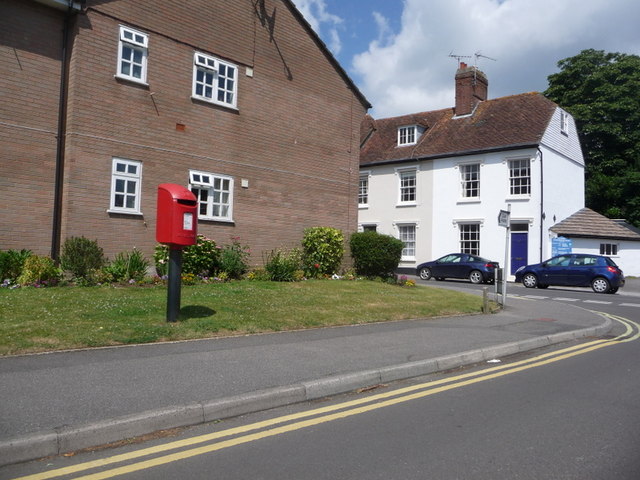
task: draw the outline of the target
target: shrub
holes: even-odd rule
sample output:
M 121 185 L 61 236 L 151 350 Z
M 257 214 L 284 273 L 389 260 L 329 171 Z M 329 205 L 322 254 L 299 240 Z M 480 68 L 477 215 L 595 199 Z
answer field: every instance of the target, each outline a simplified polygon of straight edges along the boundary
M 267 254 L 265 260 L 265 270 L 268 276 L 269 280 L 274 281 L 291 282 L 300 279 L 298 273 L 301 269 L 302 263 L 302 256 L 299 249 L 293 249 L 289 251 L 281 250 L 274 250 Z
M 8 280 L 11 282 L 15 282 L 21 274 L 25 263 L 28 258 L 33 254 L 31 250 L 23 249 L 19 251 L 15 250 L 0 251 L 0 281 Z
M 21 274 L 17 280 L 19 284 L 24 285 L 44 286 L 57 284 L 62 277 L 62 273 L 51 258 L 46 256 L 30 255 L 25 262 Z
M 270 276 L 264 268 L 257 268 L 248 273 L 246 277 L 249 280 L 259 280 L 266 281 L 270 280 Z
M 184 248 L 182 260 L 182 273 L 190 273 L 205 277 L 213 276 L 216 271 L 220 268 L 220 260 L 221 250 L 214 241 L 202 235 L 198 235 L 196 244 Z M 157 245 L 154 254 L 154 260 L 158 275 L 163 276 L 168 274 L 168 267 L 169 247 L 165 245 Z
M 90 240 L 82 236 L 80 237 L 71 237 L 65 240 L 62 248 L 61 257 L 61 267 L 65 270 L 71 272 L 74 278 L 88 280 L 93 273 L 103 267 L 105 263 L 104 253 L 102 248 L 98 246 L 97 240 Z
M 341 264 L 344 252 L 344 236 L 340 230 L 330 227 L 312 227 L 304 230 L 304 236 L 302 241 L 304 265 L 307 275 L 314 277 L 320 275 L 329 275 L 338 271 Z
M 404 246 L 402 241 L 393 237 L 375 232 L 359 232 L 352 234 L 350 241 L 351 255 L 353 259 L 355 269 L 357 274 L 369 277 L 387 277 L 392 276 L 400 261 L 402 252 Z
M 241 245 L 238 238 L 233 238 L 232 243 L 223 247 L 220 253 L 220 271 L 217 276 L 220 277 L 221 273 L 226 273 L 228 278 L 237 279 L 241 278 L 248 270 L 248 263 L 249 251 L 247 246 Z
M 116 255 L 115 260 L 105 267 L 104 271 L 110 276 L 112 281 L 118 282 L 135 281 L 141 281 L 145 276 L 150 263 L 141 252 L 134 248 L 132 252 L 122 252 Z

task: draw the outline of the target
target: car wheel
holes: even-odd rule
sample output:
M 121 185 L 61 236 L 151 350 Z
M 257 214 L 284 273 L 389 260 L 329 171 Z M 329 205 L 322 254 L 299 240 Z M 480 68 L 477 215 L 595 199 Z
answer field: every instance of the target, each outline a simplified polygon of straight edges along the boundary
M 605 293 L 609 291 L 611 287 L 610 288 L 610 284 L 608 280 L 602 277 L 597 277 L 592 281 L 591 286 L 594 292 L 597 293 Z
M 619 287 L 612 287 L 612 289 L 611 287 L 607 293 L 611 294 L 615 294 L 618 291 Z
M 419 275 L 422 280 L 430 280 L 432 277 L 432 273 L 430 268 L 426 267 L 425 267 L 421 269 L 420 268 Z
M 537 286 L 538 282 L 536 275 L 532 273 L 528 273 L 523 276 L 522 280 L 522 284 L 527 288 L 534 288 Z
M 483 281 L 483 277 L 481 272 L 477 270 L 472 270 L 469 275 L 469 279 L 473 284 L 477 284 L 482 282 Z

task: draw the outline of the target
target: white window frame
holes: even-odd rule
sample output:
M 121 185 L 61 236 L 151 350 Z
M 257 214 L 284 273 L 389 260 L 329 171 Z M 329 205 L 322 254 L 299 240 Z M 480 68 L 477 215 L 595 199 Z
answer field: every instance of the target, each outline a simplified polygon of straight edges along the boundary
M 112 163 L 112 176 L 109 213 L 119 213 L 141 215 L 141 193 L 142 171 L 142 162 L 118 158 L 113 158 Z
M 189 188 L 196 197 L 198 202 L 198 218 L 202 220 L 233 222 L 233 206 L 234 184 L 233 177 L 209 172 L 189 170 Z
M 238 66 L 209 55 L 199 52 L 194 52 L 194 58 L 193 73 L 192 98 L 202 101 L 237 109 L 237 99 L 239 75 L 239 71 Z M 220 101 L 219 97 L 221 93 L 224 98 Z M 228 75 L 231 70 L 233 72 L 233 76 Z M 220 81 L 224 83 L 221 89 Z
M 396 173 L 398 177 L 398 206 L 409 206 L 417 204 L 417 178 L 418 168 L 408 168 L 406 169 L 396 169 Z M 412 176 L 413 178 L 413 184 L 409 181 Z
M 362 172 L 359 177 L 358 200 L 358 204 L 359 208 L 364 208 L 368 207 L 369 191 L 369 176 L 370 176 L 369 172 Z
M 402 146 L 413 145 L 417 143 L 418 137 L 418 132 L 417 125 L 408 125 L 406 126 L 402 126 L 398 128 L 397 139 L 397 145 Z
M 602 242 L 604 243 L 600 243 L 600 255 L 617 257 L 619 253 L 619 245 L 616 243 L 610 243 Z
M 137 83 L 147 85 L 147 70 L 148 42 L 149 38 L 147 34 L 125 26 L 120 25 L 119 32 L 118 60 L 116 77 Z M 140 76 L 135 75 L 134 71 L 137 66 L 140 70 Z M 140 53 L 140 58 L 136 60 L 133 56 L 137 53 Z M 125 56 L 125 49 L 129 50 L 129 55 Z M 129 72 L 125 72 L 125 66 L 129 66 Z
M 480 241 L 481 223 L 477 222 L 466 222 L 464 223 L 459 223 L 458 226 L 460 234 L 459 238 L 460 244 L 460 252 L 480 256 Z
M 461 188 L 461 197 L 464 199 L 478 199 L 480 196 L 480 176 L 481 164 L 478 163 L 459 164 Z M 471 171 L 472 167 L 475 167 L 475 172 Z
M 397 224 L 398 233 L 398 237 L 404 244 L 402 251 L 401 260 L 404 261 L 415 261 L 416 257 L 417 235 L 417 225 L 414 223 Z
M 509 195 L 512 197 L 530 197 L 531 195 L 532 182 L 531 173 L 531 158 L 514 158 L 512 159 L 508 159 L 507 163 L 509 171 Z M 527 172 L 526 176 L 521 174 L 523 170 Z M 522 166 L 523 162 L 526 162 L 526 166 Z M 517 176 L 513 174 L 517 172 Z
M 566 111 L 561 111 L 560 121 L 561 125 L 560 124 L 562 134 L 567 135 L 569 134 L 569 115 Z

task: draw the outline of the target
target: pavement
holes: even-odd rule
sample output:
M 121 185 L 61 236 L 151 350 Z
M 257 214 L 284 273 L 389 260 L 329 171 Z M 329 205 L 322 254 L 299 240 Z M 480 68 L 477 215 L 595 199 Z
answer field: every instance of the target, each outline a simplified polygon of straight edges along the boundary
M 347 392 L 366 387 L 420 376 L 489 360 L 583 337 L 605 335 L 612 327 L 611 321 L 589 310 L 570 304 L 534 300 L 508 296 L 506 307 L 499 313 L 404 321 L 182 342 L 89 349 L 0 358 L 0 466 L 105 444 L 166 429 L 194 425 Z M 630 281 L 618 294 L 640 297 L 640 280 Z

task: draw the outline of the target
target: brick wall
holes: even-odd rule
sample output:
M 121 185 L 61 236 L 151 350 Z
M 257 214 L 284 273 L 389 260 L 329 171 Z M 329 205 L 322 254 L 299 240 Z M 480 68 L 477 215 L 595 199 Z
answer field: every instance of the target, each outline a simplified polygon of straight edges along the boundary
M 3 0 L 0 4 L 0 250 L 29 248 L 40 254 L 50 254 L 58 108 L 60 81 L 63 15 L 56 11 L 32 2 L 16 0 Z
M 283 1 L 265 0 L 265 11 L 276 20 L 264 24 L 255 14 L 252 1 L 194 0 L 189 2 L 162 0 L 88 3 L 89 10 L 78 16 L 70 70 L 62 237 L 83 235 L 98 241 L 109 257 L 135 246 L 150 256 L 155 244 L 156 185 L 167 182 L 187 186 L 189 168 L 231 176 L 235 182 L 233 223 L 199 221 L 198 231 L 224 244 L 235 236 L 252 248 L 254 264 L 262 262 L 262 252 L 283 246 L 298 246 L 304 228 L 320 225 L 340 228 L 347 234 L 357 229 L 358 129 L 366 108 Z M 239 66 L 238 110 L 211 105 L 191 99 L 194 50 L 222 58 Z M 108 213 L 112 157 L 142 161 L 142 217 Z M 149 34 L 148 87 L 114 79 L 117 61 L 118 29 L 121 23 Z M 247 75 L 247 67 L 253 68 L 253 76 Z

